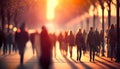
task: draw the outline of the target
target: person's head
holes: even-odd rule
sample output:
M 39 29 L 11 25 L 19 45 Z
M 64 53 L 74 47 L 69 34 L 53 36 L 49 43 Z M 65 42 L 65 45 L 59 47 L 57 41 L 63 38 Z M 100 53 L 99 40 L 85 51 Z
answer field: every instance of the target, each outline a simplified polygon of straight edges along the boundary
M 112 23 L 111 28 L 112 29 L 114 29 L 114 25 Z
M 81 32 L 81 29 L 79 29 L 79 32 Z
M 44 26 L 42 26 L 42 31 L 43 31 L 47 33 L 47 28 Z
M 93 27 L 90 27 L 91 32 L 93 29 Z
M 46 27 L 44 26 L 42 26 L 42 30 L 46 30 Z
M 24 23 L 22 23 L 21 27 L 20 25 L 20 30 L 25 30 L 25 21 Z
M 73 34 L 71 30 L 70 29 L 70 34 Z

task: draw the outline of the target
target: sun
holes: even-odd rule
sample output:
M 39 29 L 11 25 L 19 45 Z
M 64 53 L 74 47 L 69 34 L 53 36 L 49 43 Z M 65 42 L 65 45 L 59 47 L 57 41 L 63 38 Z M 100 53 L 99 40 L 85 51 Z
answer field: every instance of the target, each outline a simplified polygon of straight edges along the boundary
M 55 17 L 55 9 L 58 3 L 57 0 L 47 0 L 47 20 L 50 21 L 54 19 Z

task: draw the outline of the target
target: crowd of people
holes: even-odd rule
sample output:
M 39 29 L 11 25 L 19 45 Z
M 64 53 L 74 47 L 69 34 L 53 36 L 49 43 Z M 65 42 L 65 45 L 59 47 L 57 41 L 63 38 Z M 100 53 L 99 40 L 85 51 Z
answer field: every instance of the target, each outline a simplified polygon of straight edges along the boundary
M 12 50 L 13 52 L 17 52 L 18 50 L 20 57 L 20 64 L 23 64 L 25 48 L 26 48 L 26 43 L 30 40 L 32 44 L 33 54 L 34 54 L 36 50 L 37 55 L 39 55 L 39 49 L 41 52 L 39 58 L 40 65 L 44 68 L 48 69 L 47 68 L 47 66 L 49 66 L 51 62 L 52 55 L 56 56 L 57 52 L 56 51 L 56 43 L 58 40 L 59 44 L 61 53 L 63 56 L 67 56 L 69 50 L 70 56 L 71 59 L 74 55 L 75 54 L 72 54 L 73 47 L 77 46 L 77 55 L 76 59 L 77 61 L 81 61 L 82 54 L 86 54 L 86 52 L 89 52 L 90 60 L 90 62 L 95 60 L 95 56 L 105 56 L 105 47 L 104 43 L 106 38 L 107 40 L 107 53 L 108 51 L 107 57 L 110 57 L 112 61 L 114 57 L 115 59 L 115 51 L 117 43 L 116 30 L 116 26 L 112 24 L 110 28 L 106 31 L 108 32 L 103 32 L 101 29 L 100 33 L 96 28 L 96 30 L 92 27 L 91 27 L 89 32 L 88 33 L 84 30 L 80 29 L 79 30 L 75 35 L 71 30 L 69 31 L 65 31 L 63 35 L 62 31 L 57 37 L 55 34 L 56 33 L 50 34 L 49 35 L 48 31 L 44 25 L 42 28 L 42 29 L 41 33 L 38 33 L 37 31 L 34 33 L 29 34 L 26 30 L 25 32 L 25 23 L 23 23 L 20 28 L 21 29 L 15 32 L 16 33 L 11 32 L 5 33 L 4 32 L 0 30 L 0 49 L 3 48 L 3 55 L 6 55 L 7 53 L 11 54 Z M 55 51 L 55 53 L 53 54 L 52 53 L 53 48 Z M 108 35 L 104 36 L 104 34 L 105 33 Z M 37 47 L 40 46 L 39 48 Z

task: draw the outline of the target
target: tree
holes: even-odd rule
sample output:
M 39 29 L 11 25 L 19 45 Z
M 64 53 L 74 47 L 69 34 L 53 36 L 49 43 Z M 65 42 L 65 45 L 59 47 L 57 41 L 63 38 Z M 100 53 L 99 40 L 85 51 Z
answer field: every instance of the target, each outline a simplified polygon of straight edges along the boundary
M 120 4 L 120 0 L 116 0 L 116 4 L 118 4 L 116 6 L 117 10 L 116 8 L 117 16 L 116 14 L 117 20 L 117 51 L 116 58 L 116 62 L 120 62 L 120 38 L 119 40 L 120 36 L 120 32 L 119 21 L 119 12 Z
M 87 0 L 89 1 L 92 6 L 93 4 L 93 28 L 95 28 L 95 22 L 96 18 L 95 11 L 97 8 L 96 9 L 97 5 L 96 4 L 97 0 Z
M 110 19 L 111 21 L 111 6 L 112 0 L 106 0 L 106 1 L 108 8 L 108 29 L 110 27 L 111 23 Z
M 103 41 L 103 44 L 102 44 L 103 46 L 102 47 L 104 47 L 104 32 L 105 32 L 105 29 L 104 29 L 104 9 L 106 8 L 104 7 L 104 2 L 105 2 L 105 0 L 98 0 L 102 10 L 102 30 L 103 30 L 103 40 L 102 41 Z M 102 52 L 102 56 L 104 56 L 104 50 L 103 50 L 103 52 Z M 105 49 L 103 48 L 103 49 Z

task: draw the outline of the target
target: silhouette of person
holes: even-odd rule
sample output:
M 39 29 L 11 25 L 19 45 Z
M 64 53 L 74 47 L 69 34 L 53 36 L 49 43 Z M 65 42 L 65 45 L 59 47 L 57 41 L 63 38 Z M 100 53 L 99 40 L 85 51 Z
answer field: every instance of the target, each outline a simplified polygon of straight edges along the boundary
M 68 32 L 66 30 L 64 40 L 64 48 L 65 56 L 67 56 L 68 46 Z
M 39 59 L 40 64 L 42 68 L 43 69 L 49 69 L 50 64 L 51 64 L 52 50 L 52 46 L 49 35 L 48 36 L 48 32 L 45 26 L 42 26 L 42 31 L 40 35 L 40 42 L 41 46 L 40 44 L 41 47 L 40 51 L 41 49 L 41 55 Z
M 95 47 L 97 54 L 95 55 L 99 56 L 100 54 L 100 35 L 97 29 L 96 28 L 95 35 Z
M 90 63 L 92 59 L 94 62 L 95 54 L 95 33 L 92 27 L 91 26 L 89 33 L 88 32 L 87 44 L 89 45 L 90 49 Z
M 9 53 L 10 55 L 12 51 L 13 41 L 13 37 L 12 32 L 9 32 L 7 36 L 7 41 L 6 39 L 7 43 L 7 48 L 9 49 Z
M 15 37 L 15 41 L 16 41 L 19 52 L 20 58 L 20 64 L 22 65 L 24 60 L 24 56 L 25 48 L 26 44 L 29 39 L 28 31 L 27 33 L 25 30 L 25 23 L 23 23 L 20 28 L 20 31 L 18 32 L 16 32 Z
M 38 31 L 36 31 L 36 32 L 31 34 L 30 36 L 30 40 L 32 44 L 33 56 L 35 54 L 36 46 L 36 36 L 39 35 Z M 37 46 L 38 46 L 38 45 L 37 44 Z
M 62 48 L 63 36 L 61 32 L 58 37 L 59 44 L 60 48 L 59 46 L 61 52 L 62 50 Z
M 73 34 L 71 30 L 70 33 L 70 34 L 68 38 L 69 43 L 70 55 L 71 59 L 72 57 L 72 51 L 74 44 L 75 39 Z
M 55 46 L 57 38 L 56 37 L 55 33 L 49 35 L 51 40 L 52 46 L 52 51 L 54 48 L 54 54 L 53 54 L 56 58 L 56 44 Z
M 116 34 L 115 29 L 113 24 L 112 24 L 108 34 L 109 41 L 110 47 L 111 60 L 113 60 L 113 58 L 115 54 L 115 50 L 116 38 Z
M 82 52 L 82 48 L 84 47 L 82 47 L 84 42 L 83 39 L 83 35 L 81 31 L 81 30 L 80 28 L 77 34 L 76 33 L 75 43 L 77 46 L 77 60 L 81 61 Z
M 88 50 L 86 42 L 87 38 L 87 33 L 84 28 L 83 33 L 83 43 L 84 41 L 83 46 L 83 54 L 84 56 L 87 50 Z
M 0 51 L 2 46 L 2 45 L 5 41 L 5 37 L 4 33 L 0 28 Z
M 100 41 L 102 48 L 102 56 L 105 56 L 104 51 L 105 53 L 105 48 L 103 42 L 104 42 L 104 38 L 103 34 L 104 34 L 103 30 L 101 30 L 100 35 Z

